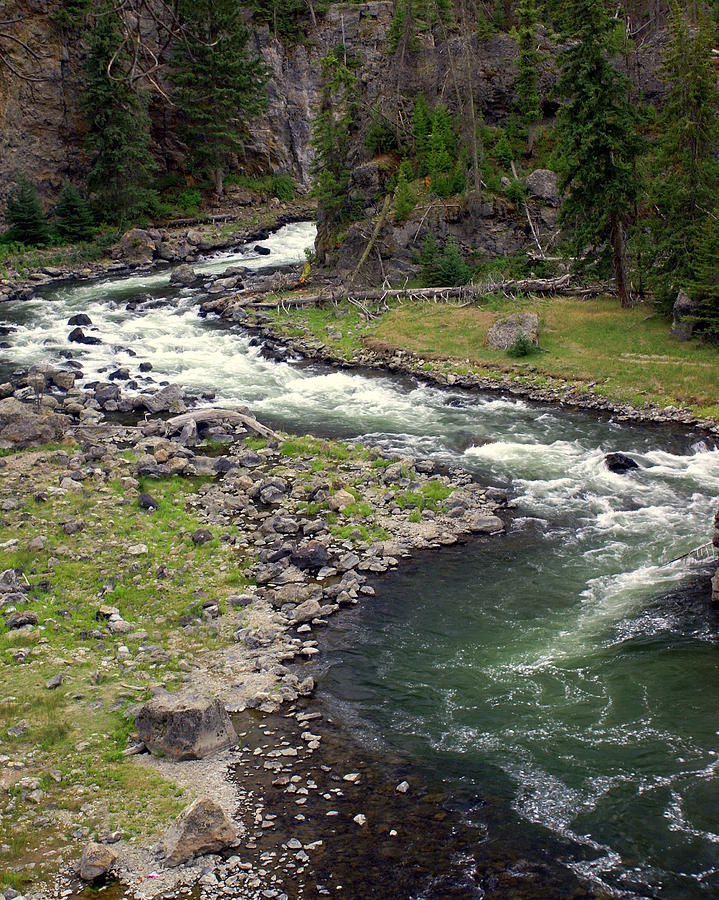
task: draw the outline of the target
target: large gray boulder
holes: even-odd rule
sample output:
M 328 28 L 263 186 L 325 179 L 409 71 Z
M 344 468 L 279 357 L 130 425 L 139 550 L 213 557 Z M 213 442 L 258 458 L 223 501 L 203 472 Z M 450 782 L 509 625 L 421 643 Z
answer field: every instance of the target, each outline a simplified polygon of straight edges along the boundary
M 532 312 L 523 312 L 517 314 L 513 314 L 495 323 L 489 330 L 486 337 L 486 345 L 492 349 L 507 351 L 513 346 L 520 337 L 524 337 L 534 345 L 538 346 L 539 330 L 539 320 L 537 314 Z
M 696 318 L 698 311 L 698 305 L 684 291 L 680 291 L 673 306 L 673 318 L 670 332 L 673 337 L 683 341 L 689 340 L 692 338 L 696 324 Z
M 81 856 L 79 872 L 81 879 L 85 881 L 92 881 L 106 875 L 115 863 L 117 859 L 115 852 L 106 845 L 90 841 L 84 848 Z
M 170 277 L 170 283 L 174 285 L 191 286 L 197 279 L 197 275 L 194 269 L 188 264 L 183 264 L 174 269 Z
M 236 744 L 238 739 L 229 716 L 220 700 L 199 692 L 185 692 L 178 694 L 164 694 L 154 698 L 143 706 L 136 718 L 136 725 L 139 737 L 152 753 L 169 757 L 178 761 L 202 758 Z
M 169 385 L 153 394 L 145 394 L 141 395 L 140 400 L 141 405 L 150 412 L 154 414 L 163 412 L 184 413 L 186 408 L 183 398 L 184 396 L 183 389 L 176 385 Z
M 173 826 L 167 831 L 163 843 L 165 864 L 171 867 L 181 865 L 194 857 L 221 851 L 236 844 L 238 839 L 238 832 L 236 827 L 217 803 L 208 799 L 197 799 L 181 813 Z
M 530 174 L 526 180 L 526 188 L 530 197 L 541 201 L 550 205 L 558 205 L 560 201 L 560 196 L 556 174 L 552 171 L 548 169 L 537 169 Z
M 61 440 L 71 423 L 68 417 L 41 409 L 38 413 L 36 406 L 24 403 L 13 397 L 0 400 L 0 449 L 23 448 L 43 445 Z
M 150 262 L 153 260 L 157 247 L 156 242 L 146 229 L 134 228 L 125 233 L 121 238 L 118 245 L 118 249 L 121 256 L 129 261 L 141 263 Z

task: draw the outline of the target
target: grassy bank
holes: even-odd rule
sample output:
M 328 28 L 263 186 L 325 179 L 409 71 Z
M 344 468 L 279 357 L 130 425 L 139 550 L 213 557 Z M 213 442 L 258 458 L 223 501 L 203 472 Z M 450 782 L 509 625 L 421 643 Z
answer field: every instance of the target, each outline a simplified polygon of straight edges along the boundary
M 580 384 L 583 388 L 607 399 L 639 406 L 646 404 L 683 406 L 700 415 L 719 418 L 719 350 L 696 342 L 681 343 L 670 336 L 668 323 L 645 305 L 623 311 L 614 298 L 583 300 L 565 298 L 510 300 L 491 297 L 466 308 L 431 303 L 398 305 L 368 324 L 353 306 L 315 310 L 301 310 L 277 315 L 278 326 L 288 334 L 310 332 L 348 356 L 360 346 L 409 349 L 427 360 L 430 367 L 450 360 L 450 369 L 466 372 L 468 367 L 491 377 L 509 373 L 542 387 L 549 378 L 559 378 Z M 520 310 L 536 311 L 540 319 L 540 351 L 518 359 L 485 346 L 487 330 L 498 318 Z

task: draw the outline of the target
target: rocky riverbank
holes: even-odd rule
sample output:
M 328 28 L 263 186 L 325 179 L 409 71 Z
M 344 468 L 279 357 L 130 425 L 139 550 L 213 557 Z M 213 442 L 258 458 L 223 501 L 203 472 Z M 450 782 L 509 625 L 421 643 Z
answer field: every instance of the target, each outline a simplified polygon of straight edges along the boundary
M 320 787 L 319 777 L 282 773 L 289 761 L 319 751 L 323 743 L 312 713 L 297 705 L 315 689 L 312 662 L 319 653 L 318 633 L 341 608 L 376 601 L 377 579 L 415 552 L 502 531 L 503 497 L 474 483 L 466 472 L 438 470 L 430 460 L 391 459 L 368 447 L 274 434 L 245 412 L 186 407 L 193 401 L 172 385 L 144 394 L 149 419 L 138 425 L 112 424 L 103 415 L 123 405 L 123 394 L 94 384 L 83 391 L 58 371 L 46 368 L 29 374 L 0 405 L 2 464 L 0 556 L 1 584 L 0 662 L 6 696 L 2 698 L 0 850 L 5 896 L 63 896 L 84 846 L 86 877 L 115 871 L 137 896 L 153 896 L 201 878 L 207 890 L 231 877 L 249 893 L 233 896 L 281 896 L 288 872 L 295 878 L 316 840 L 274 848 L 277 871 L 270 877 L 267 861 L 248 864 L 240 850 L 226 863 L 204 853 L 238 841 L 259 846 L 250 835 L 272 833 L 273 822 L 257 792 L 226 786 L 227 766 L 243 759 L 242 751 L 221 749 L 190 762 L 174 762 L 169 747 L 156 748 L 141 727 L 147 702 L 162 703 L 167 694 L 217 697 L 233 713 L 239 738 L 256 716 L 287 709 L 298 735 L 282 734 L 259 750 L 263 771 L 276 774 L 285 797 L 294 805 Z M 220 845 L 185 828 L 184 851 L 170 852 L 166 825 L 194 799 L 209 798 L 218 806 Z M 357 830 L 365 827 L 368 813 L 339 802 L 351 779 L 338 790 L 330 784 L 322 793 Z M 37 450 L 31 444 L 55 442 Z

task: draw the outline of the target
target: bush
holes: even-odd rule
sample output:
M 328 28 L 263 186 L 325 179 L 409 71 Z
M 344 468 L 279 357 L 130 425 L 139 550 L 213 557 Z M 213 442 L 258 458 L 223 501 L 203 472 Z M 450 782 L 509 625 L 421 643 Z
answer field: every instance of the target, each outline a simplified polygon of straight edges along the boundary
M 186 188 L 179 192 L 174 199 L 174 203 L 179 210 L 188 215 L 196 215 L 199 211 L 202 200 L 202 193 L 196 188 Z
M 494 155 L 504 168 L 508 170 L 514 157 L 513 150 L 509 139 L 505 131 L 502 131 L 494 148 Z
M 525 357 L 535 352 L 537 348 L 526 334 L 520 334 L 508 349 L 507 352 L 510 357 L 517 358 Z
M 279 174 L 272 176 L 270 189 L 272 196 L 283 202 L 288 202 L 294 199 L 295 193 L 295 185 L 294 180 L 290 174 Z
M 399 145 L 396 133 L 378 109 L 374 108 L 372 111 L 370 122 L 365 140 L 365 148 L 370 157 L 389 152 L 398 150 Z
M 408 182 L 404 174 L 400 171 L 395 196 L 395 204 L 394 208 L 396 221 L 400 223 L 405 221 L 416 207 L 418 199 L 416 194 Z
M 95 229 L 93 213 L 89 205 L 81 196 L 77 189 L 67 181 L 61 191 L 55 211 L 57 231 L 61 238 L 70 242 L 76 242 L 90 240 L 93 236 Z
M 424 239 L 421 252 L 417 260 L 421 266 L 422 280 L 425 286 L 460 286 L 466 284 L 471 280 L 472 272 L 465 260 L 454 238 L 449 236 L 440 254 L 435 237 L 432 233 L 428 232 Z
M 526 202 L 526 189 L 519 179 L 513 178 L 510 182 L 505 191 L 506 197 L 512 204 L 518 208 L 523 208 Z
M 6 216 L 10 229 L 9 234 L 11 239 L 30 246 L 35 246 L 46 243 L 49 239 L 49 229 L 46 217 L 41 205 L 35 184 L 26 177 L 19 176 L 7 202 Z

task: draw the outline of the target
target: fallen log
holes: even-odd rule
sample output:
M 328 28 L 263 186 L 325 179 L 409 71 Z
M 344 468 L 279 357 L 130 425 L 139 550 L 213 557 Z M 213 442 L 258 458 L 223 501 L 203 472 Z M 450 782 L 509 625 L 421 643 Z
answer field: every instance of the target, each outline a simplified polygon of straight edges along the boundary
M 194 421 L 196 425 L 205 425 L 209 427 L 222 424 L 241 425 L 265 438 L 275 438 L 275 434 L 271 429 L 257 421 L 254 417 L 235 410 L 216 408 L 205 408 L 190 411 L 167 420 L 167 433 L 170 434 L 181 431 L 184 426 Z

